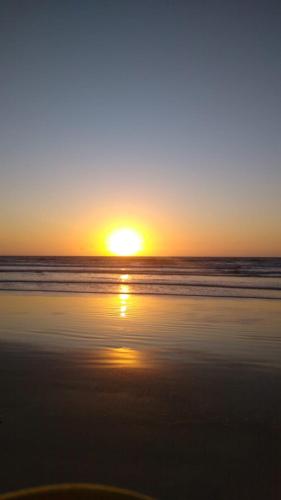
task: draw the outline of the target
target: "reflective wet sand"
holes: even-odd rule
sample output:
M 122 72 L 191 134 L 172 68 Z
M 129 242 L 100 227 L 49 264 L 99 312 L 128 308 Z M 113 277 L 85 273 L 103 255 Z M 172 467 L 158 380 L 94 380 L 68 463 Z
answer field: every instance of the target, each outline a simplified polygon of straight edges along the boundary
M 125 281 L 118 295 L 88 295 L 0 294 L 1 325 L 0 330 L 0 462 L 0 491 L 47 483 L 74 481 L 100 482 L 135 489 L 162 499 L 259 498 L 280 499 L 281 329 L 280 306 L 279 301 L 156 297 L 131 295 L 129 286 Z

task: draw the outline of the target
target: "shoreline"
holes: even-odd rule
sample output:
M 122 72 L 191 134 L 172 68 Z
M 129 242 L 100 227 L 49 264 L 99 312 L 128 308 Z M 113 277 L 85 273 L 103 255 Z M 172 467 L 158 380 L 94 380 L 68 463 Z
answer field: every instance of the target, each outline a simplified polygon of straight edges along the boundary
M 129 295 L 143 296 L 147 296 L 172 297 L 187 298 L 196 299 L 194 298 L 203 299 L 228 299 L 243 300 L 247 299 L 252 300 L 270 300 L 276 301 L 281 300 L 281 297 L 270 297 L 254 296 L 216 295 L 184 294 L 176 293 L 172 293 L 138 292 L 130 291 Z M 57 294 L 62 295 L 90 295 L 88 296 L 97 295 L 112 295 L 117 296 L 123 292 L 118 291 L 114 292 L 108 291 L 82 291 L 50 290 L 43 290 L 31 289 L 33 290 L 21 289 L 14 290 L 12 289 L 0 289 L 0 294 L 10 293 L 19 294 L 28 294 L 43 295 L 48 294 L 53 295 Z M 269 289 L 271 290 L 275 290 L 280 293 L 280 289 Z

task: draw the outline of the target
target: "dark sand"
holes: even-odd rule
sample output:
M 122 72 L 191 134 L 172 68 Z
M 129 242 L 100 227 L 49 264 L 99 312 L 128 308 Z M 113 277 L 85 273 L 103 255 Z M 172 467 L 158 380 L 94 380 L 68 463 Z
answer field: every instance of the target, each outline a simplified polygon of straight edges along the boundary
M 50 355 L 31 351 L 11 352 L 7 346 L 1 346 L 0 364 L 1 368 L 0 387 L 2 420 L 0 429 L 1 457 L 0 483 L 2 492 L 25 486 L 72 481 L 86 481 L 110 484 L 137 489 L 164 499 L 211 499 L 280 499 L 281 487 L 280 391 L 281 379 L 268 373 L 253 375 L 236 365 L 223 370 L 168 366 L 164 371 L 137 371 L 132 374 L 130 368 L 120 371 L 78 367 L 69 356 Z
M 99 352 L 94 350 L 89 353 L 76 348 L 65 352 L 39 348 L 16 341 L 10 342 L 6 339 L 0 342 L 0 492 L 41 484 L 80 481 L 104 483 L 137 490 L 161 499 L 224 500 L 281 499 L 281 371 L 266 366 L 257 368 L 238 361 L 217 362 L 207 356 L 202 364 L 202 353 L 193 353 L 192 361 L 184 363 L 173 359 L 145 366 L 106 366 L 98 364 Z

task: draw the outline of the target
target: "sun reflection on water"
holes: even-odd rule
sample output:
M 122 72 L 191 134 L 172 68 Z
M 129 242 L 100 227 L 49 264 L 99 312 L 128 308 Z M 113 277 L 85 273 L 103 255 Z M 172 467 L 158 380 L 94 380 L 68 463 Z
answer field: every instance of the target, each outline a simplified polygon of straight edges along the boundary
M 120 280 L 123 281 L 125 281 L 129 280 L 129 275 L 127 274 L 121 274 L 120 276 Z
M 106 353 L 108 362 L 109 365 L 117 367 L 131 367 L 135 368 L 143 366 L 143 361 L 141 352 L 135 349 L 123 347 L 119 347 L 117 348 L 113 348 L 107 349 Z
M 120 291 L 118 298 L 119 298 L 119 307 L 120 317 L 125 318 L 127 317 L 128 309 L 128 301 L 130 296 L 129 293 L 130 289 L 128 285 L 124 284 L 120 284 L 119 292 Z M 123 279 L 127 279 L 130 277 L 127 275 L 121 275 L 125 278 Z

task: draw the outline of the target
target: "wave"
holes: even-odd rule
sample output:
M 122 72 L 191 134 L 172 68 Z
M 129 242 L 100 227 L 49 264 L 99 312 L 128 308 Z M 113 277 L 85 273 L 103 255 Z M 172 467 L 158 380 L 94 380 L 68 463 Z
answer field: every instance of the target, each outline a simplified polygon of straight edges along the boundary
M 215 273 L 226 275 L 266 275 L 271 274 L 281 276 L 281 258 L 253 258 L 247 257 L 243 258 L 239 257 L 234 258 L 212 257 L 31 257 L 27 256 L 17 257 L 0 256 L 0 267 L 4 270 L 20 269 L 29 271 L 34 270 L 39 270 L 62 269 L 66 272 L 72 270 L 90 272 L 95 272 L 99 270 L 106 272 L 110 270 L 120 271 L 143 272 L 146 270 L 150 273 L 155 272 L 163 273 L 167 272 L 196 273 L 202 274 Z
M 281 297 L 268 296 L 254 295 L 247 295 L 235 294 L 229 295 L 221 294 L 216 294 L 212 295 L 203 293 L 195 293 L 197 294 L 179 292 L 155 291 L 130 291 L 130 295 L 150 295 L 169 296 L 203 298 L 237 299 L 272 300 L 281 300 Z M 106 294 L 115 295 L 121 292 L 106 290 L 73 290 L 64 288 L 51 290 L 47 289 L 29 288 L 30 289 L 22 288 L 17 288 L 9 289 L 0 287 L 0 292 L 8 292 L 41 293 L 46 294 L 44 293 L 77 294 Z
M 131 268 L 105 268 L 101 267 L 97 268 L 89 267 L 91 268 L 67 268 L 59 267 L 55 268 L 48 266 L 37 268 L 19 268 L 20 266 L 13 268 L 6 267 L 0 268 L 0 273 L 22 273 L 41 274 L 50 272 L 53 273 L 76 274 L 119 274 L 128 273 L 138 275 L 148 274 L 158 276 L 205 276 L 222 277 L 226 276 L 233 277 L 244 277 L 277 278 L 281 278 L 281 272 L 278 271 L 256 272 L 252 270 L 236 272 L 224 271 L 218 272 L 214 270 L 205 270 L 204 274 L 201 269 L 198 270 L 194 269 L 190 270 L 166 269 L 159 269 L 146 268 L 138 269 L 130 267 Z
M 209 288 L 237 289 L 255 290 L 281 291 L 281 286 L 262 286 L 242 285 L 238 285 L 215 283 L 202 283 L 180 282 L 176 282 L 168 281 L 170 282 L 152 281 L 137 281 L 133 280 L 135 281 L 130 281 L 129 286 L 133 285 L 162 286 L 168 287 L 173 286 Z M 100 284 L 113 285 L 119 285 L 128 284 L 118 280 L 111 280 L 109 281 L 101 280 L 36 280 L 0 280 L 0 283 L 19 284 L 46 284 L 53 284 L 57 285 L 62 284 L 70 285 L 69 284 L 77 285 L 81 284 L 88 285 Z

